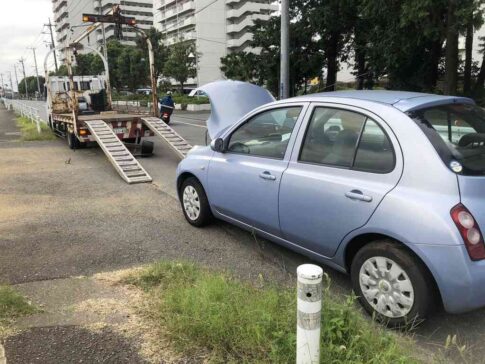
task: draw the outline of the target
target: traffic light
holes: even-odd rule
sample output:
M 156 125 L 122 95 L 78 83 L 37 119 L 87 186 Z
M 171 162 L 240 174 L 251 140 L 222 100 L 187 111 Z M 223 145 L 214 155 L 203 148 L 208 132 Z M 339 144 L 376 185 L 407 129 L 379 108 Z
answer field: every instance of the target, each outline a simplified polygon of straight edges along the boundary
M 134 26 L 136 25 L 136 19 L 133 17 L 126 17 L 119 14 L 106 15 L 92 14 L 82 14 L 82 22 L 103 23 L 107 23 L 124 24 Z

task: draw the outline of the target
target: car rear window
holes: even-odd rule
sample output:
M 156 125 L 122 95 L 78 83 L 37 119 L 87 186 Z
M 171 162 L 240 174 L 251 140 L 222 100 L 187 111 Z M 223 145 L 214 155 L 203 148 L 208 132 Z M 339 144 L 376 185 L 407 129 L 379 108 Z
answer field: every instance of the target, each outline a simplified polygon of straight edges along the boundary
M 469 104 L 447 104 L 434 107 L 420 109 L 413 111 L 409 114 L 419 125 L 435 148 L 442 159 L 455 172 L 467 175 L 485 175 L 485 111 L 481 108 L 475 105 Z

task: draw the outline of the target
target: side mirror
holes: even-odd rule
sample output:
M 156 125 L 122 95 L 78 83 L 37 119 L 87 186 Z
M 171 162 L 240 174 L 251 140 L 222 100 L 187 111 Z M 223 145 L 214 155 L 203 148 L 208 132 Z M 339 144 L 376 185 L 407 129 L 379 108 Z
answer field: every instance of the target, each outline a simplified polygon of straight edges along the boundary
M 224 141 L 222 138 L 219 138 L 212 140 L 210 144 L 211 149 L 215 151 L 220 153 L 224 153 L 225 152 Z

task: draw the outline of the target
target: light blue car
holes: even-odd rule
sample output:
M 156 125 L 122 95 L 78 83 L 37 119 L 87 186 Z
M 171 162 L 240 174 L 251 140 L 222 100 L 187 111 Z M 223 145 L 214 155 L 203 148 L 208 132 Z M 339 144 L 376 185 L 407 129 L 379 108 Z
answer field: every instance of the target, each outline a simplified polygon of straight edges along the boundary
M 177 186 L 184 214 L 190 225 L 199 226 L 207 225 L 213 217 L 227 221 L 310 257 L 337 270 L 350 273 L 354 290 L 367 311 L 392 326 L 404 325 L 417 317 L 424 318 L 436 304 L 442 304 L 447 312 L 458 313 L 485 306 L 485 244 L 479 225 L 485 226 L 485 112 L 470 99 L 409 92 L 377 91 L 353 91 L 316 94 L 274 102 L 270 94 L 256 86 L 232 80 L 207 85 L 202 88 L 211 98 L 212 114 L 207 124 L 212 141 L 211 146 L 194 148 L 177 168 Z

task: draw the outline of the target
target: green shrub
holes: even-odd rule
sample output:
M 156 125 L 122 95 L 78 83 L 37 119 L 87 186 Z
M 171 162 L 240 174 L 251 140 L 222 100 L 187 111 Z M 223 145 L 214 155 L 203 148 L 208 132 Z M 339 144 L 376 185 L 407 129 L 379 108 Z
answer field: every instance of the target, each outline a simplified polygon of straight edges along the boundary
M 129 278 L 128 282 L 137 285 L 151 293 L 151 311 L 149 317 L 155 317 L 158 323 L 170 336 L 176 348 L 186 354 L 195 353 L 199 351 L 209 351 L 211 362 L 252 362 L 294 363 L 296 352 L 296 294 L 294 290 L 263 284 L 264 288 L 258 288 L 246 283 L 239 281 L 224 273 L 217 273 L 202 269 L 192 264 L 162 262 L 151 266 L 139 275 Z M 369 320 L 365 319 L 355 307 L 353 297 L 341 303 L 331 298 L 327 288 L 322 310 L 321 363 L 407 363 L 416 361 L 406 353 L 398 336 L 386 331 Z

